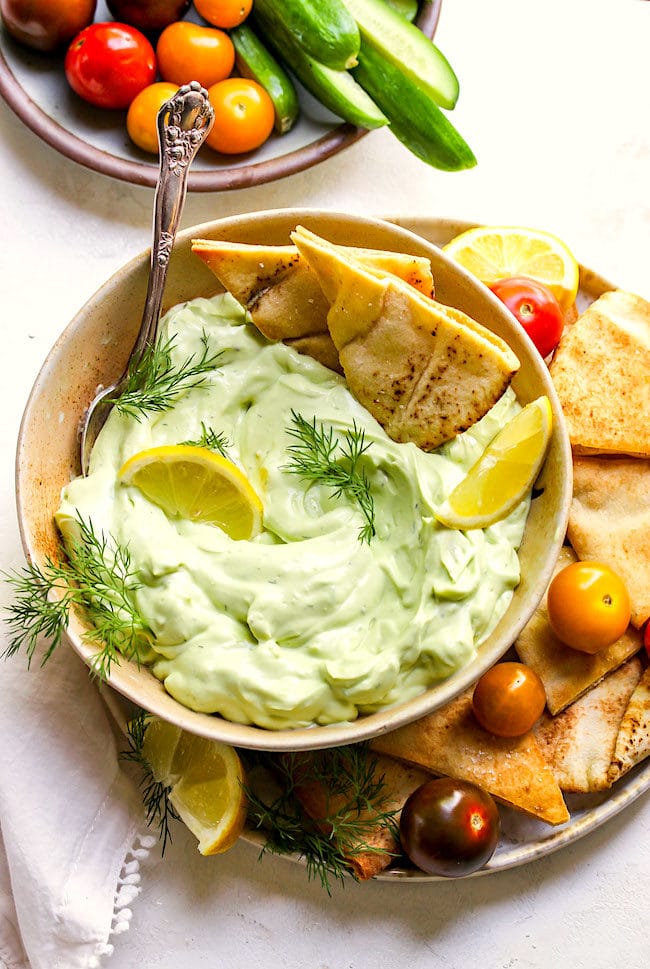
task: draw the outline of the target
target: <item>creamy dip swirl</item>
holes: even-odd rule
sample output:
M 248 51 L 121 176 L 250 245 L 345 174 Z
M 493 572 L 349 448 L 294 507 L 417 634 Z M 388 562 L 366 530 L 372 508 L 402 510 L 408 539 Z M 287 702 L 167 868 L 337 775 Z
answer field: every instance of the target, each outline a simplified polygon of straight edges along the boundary
M 113 410 L 94 447 L 89 476 L 72 481 L 64 490 L 57 519 L 63 532 L 77 514 L 129 550 L 141 587 L 134 593 L 138 608 L 155 634 L 150 666 L 172 696 L 189 708 L 272 729 L 341 722 L 412 697 L 469 662 L 505 611 L 519 579 L 518 548 L 530 503 L 526 499 L 504 520 L 484 530 L 462 532 L 439 526 L 432 512 L 477 459 L 498 430 L 520 409 L 511 389 L 479 423 L 432 454 L 390 440 L 375 419 L 352 397 L 342 377 L 281 343 L 268 343 L 247 320 L 244 311 L 230 296 L 193 300 L 168 312 L 161 325 L 162 339 L 174 338 L 173 357 L 178 364 L 201 351 L 204 333 L 211 351 L 224 351 L 205 386 L 182 393 L 172 409 L 138 421 Z M 117 473 L 125 460 L 144 448 L 198 439 L 202 423 L 229 438 L 228 456 L 244 471 L 264 504 L 264 531 L 250 541 L 233 541 L 219 527 L 170 518 L 136 488 L 120 484 Z M 342 440 L 355 421 L 371 444 L 362 460 L 374 499 L 376 535 L 368 544 L 358 540 L 364 517 L 353 501 L 287 471 L 292 410 L 333 430 Z

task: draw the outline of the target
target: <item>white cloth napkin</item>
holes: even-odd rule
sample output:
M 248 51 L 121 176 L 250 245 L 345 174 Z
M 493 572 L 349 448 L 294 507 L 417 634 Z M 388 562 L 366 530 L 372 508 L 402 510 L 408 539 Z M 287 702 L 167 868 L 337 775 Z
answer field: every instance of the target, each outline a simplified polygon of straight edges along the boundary
M 123 773 L 105 707 L 84 665 L 64 641 L 42 669 L 38 651 L 28 672 L 24 655 L 19 653 L 0 664 L 0 969 L 94 969 L 105 964 L 103 957 L 112 952 L 111 936 L 128 928 L 132 902 L 139 891 L 139 864 L 156 840 L 146 833 L 141 800 L 133 782 Z M 5 648 L 0 630 L 0 653 Z

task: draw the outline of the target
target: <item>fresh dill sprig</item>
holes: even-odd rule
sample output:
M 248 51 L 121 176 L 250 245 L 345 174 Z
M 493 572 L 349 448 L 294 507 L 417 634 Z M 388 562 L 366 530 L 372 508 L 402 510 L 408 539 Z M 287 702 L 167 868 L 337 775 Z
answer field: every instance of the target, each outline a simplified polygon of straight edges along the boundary
M 331 877 L 343 883 L 346 875 L 356 876 L 349 860 L 365 852 L 386 853 L 386 848 L 369 844 L 367 838 L 379 827 L 389 828 L 398 840 L 397 810 L 384 810 L 386 793 L 383 775 L 378 772 L 376 759 L 368 752 L 367 744 L 360 744 L 314 752 L 308 755 L 294 753 L 279 755 L 256 752 L 254 762 L 276 777 L 281 791 L 269 803 L 247 784 L 248 823 L 266 832 L 267 840 L 261 853 L 296 854 L 305 860 L 309 879 L 318 879 L 327 892 L 331 895 Z M 323 794 L 324 809 L 320 818 L 307 817 L 301 808 L 298 792 L 307 785 L 316 785 Z
M 172 357 L 174 335 L 165 341 L 160 339 L 146 347 L 140 359 L 130 365 L 124 391 L 116 399 L 107 398 L 120 413 L 129 415 L 139 420 L 149 412 L 162 412 L 171 408 L 181 393 L 205 385 L 209 373 L 215 369 L 223 352 L 210 353 L 208 337 L 204 331 L 201 337 L 202 349 L 199 355 L 193 354 L 186 358 L 179 366 L 175 366 Z
M 95 533 L 91 522 L 77 516 L 79 537 L 68 549 L 68 560 L 56 561 L 48 555 L 42 567 L 31 563 L 19 571 L 3 574 L 15 593 L 14 601 L 7 607 L 7 623 L 10 635 L 8 644 L 0 656 L 6 659 L 24 647 L 30 666 L 39 638 L 43 637 L 50 642 L 42 657 L 41 666 L 47 661 L 58 644 L 69 621 L 71 609 L 78 609 L 92 625 L 84 634 L 84 640 L 98 647 L 90 668 L 101 679 L 107 679 L 113 663 L 119 662 L 119 654 L 138 661 L 141 647 L 152 639 L 152 632 L 134 604 L 133 595 L 139 585 L 132 569 L 129 550 L 117 543 L 109 554 L 107 537 Z
M 374 502 L 368 478 L 364 470 L 358 467 L 361 457 L 370 448 L 370 442 L 366 443 L 364 430 L 353 423 L 353 429 L 345 431 L 345 440 L 342 444 L 336 437 L 333 429 L 326 430 L 314 417 L 311 422 L 292 410 L 291 414 L 293 426 L 286 429 L 289 436 L 297 442 L 289 446 L 290 462 L 284 469 L 314 483 L 323 484 L 333 489 L 333 495 L 337 498 L 344 494 L 355 500 L 366 521 L 359 531 L 359 540 L 368 543 L 376 535 Z
M 120 752 L 121 759 L 137 763 L 141 769 L 140 787 L 145 811 L 147 825 L 157 824 L 159 839 L 162 843 L 161 852 L 164 856 L 167 843 L 172 841 L 170 821 L 180 819 L 169 798 L 171 787 L 156 779 L 150 764 L 144 754 L 144 740 L 151 716 L 143 711 L 130 720 L 127 727 L 128 750 Z
M 204 422 L 201 422 L 201 436 L 195 440 L 189 440 L 182 442 L 184 445 L 202 447 L 220 453 L 224 458 L 228 458 L 227 448 L 231 445 L 226 435 L 222 433 L 216 432 L 213 428 L 206 426 Z

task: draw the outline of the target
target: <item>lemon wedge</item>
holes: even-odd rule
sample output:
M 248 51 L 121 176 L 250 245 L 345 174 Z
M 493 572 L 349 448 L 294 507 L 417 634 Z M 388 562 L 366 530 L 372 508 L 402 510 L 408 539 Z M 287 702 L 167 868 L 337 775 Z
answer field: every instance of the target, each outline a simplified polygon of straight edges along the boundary
M 220 526 L 232 539 L 250 539 L 261 531 L 263 506 L 245 475 L 230 461 L 206 448 L 190 445 L 166 445 L 143 450 L 128 459 L 118 473 L 119 480 L 126 485 L 135 485 L 150 500 L 159 506 L 171 517 L 178 517 Z
M 443 248 L 446 253 L 485 284 L 489 285 L 500 279 L 516 276 L 524 276 L 532 278 L 547 286 L 554 294 L 563 310 L 567 311 L 574 304 L 579 284 L 579 265 L 565 243 L 553 235 L 539 230 L 522 227 L 496 226 L 484 226 L 467 230 L 456 237 Z
M 494 438 L 482 455 L 435 513 L 437 520 L 448 527 L 466 530 L 486 527 L 502 519 L 521 501 L 532 486 L 539 472 L 547 451 L 552 431 L 552 413 L 549 399 L 544 395 L 524 407 Z
M 205 856 L 224 852 L 234 844 L 243 830 L 246 814 L 246 799 L 243 786 L 244 774 L 239 756 L 233 747 L 188 733 L 175 726 L 157 718 L 151 718 L 145 733 L 142 752 L 149 765 L 156 780 L 171 788 L 168 798 L 181 819 L 198 840 L 198 851 Z

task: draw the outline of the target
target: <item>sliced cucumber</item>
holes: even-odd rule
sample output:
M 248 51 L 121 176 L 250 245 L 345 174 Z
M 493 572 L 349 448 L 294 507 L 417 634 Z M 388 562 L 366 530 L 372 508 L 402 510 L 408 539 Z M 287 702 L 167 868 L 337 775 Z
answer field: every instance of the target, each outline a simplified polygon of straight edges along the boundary
M 334 70 L 307 55 L 276 17 L 269 16 L 267 5 L 258 1 L 254 6 L 252 17 L 259 33 L 288 68 L 317 100 L 336 115 L 356 126 L 371 129 L 380 127 L 388 123 L 387 118 L 374 102 L 371 97 L 355 80 L 349 72 Z
M 382 0 L 345 0 L 345 4 L 357 23 L 366 48 L 371 47 L 411 79 L 427 90 L 437 105 L 450 109 L 456 104 L 459 92 L 458 80 L 448 61 L 433 43 L 413 24 L 408 22 L 387 3 Z
M 359 30 L 354 18 L 342 0 L 255 0 L 254 9 L 260 15 L 274 20 L 293 37 L 309 57 L 332 69 L 343 70 L 356 64 L 360 45 Z
M 230 31 L 230 36 L 235 48 L 237 68 L 242 75 L 258 82 L 267 92 L 272 100 L 275 112 L 275 129 L 280 135 L 287 132 L 294 126 L 299 114 L 299 102 L 295 87 L 290 77 L 264 45 L 248 24 L 244 23 Z
M 444 170 L 454 171 L 473 167 L 477 163 L 474 154 L 463 138 L 439 108 L 430 94 L 424 87 L 414 82 L 389 60 L 385 58 L 362 38 L 358 65 L 353 71 L 355 77 L 389 119 L 390 131 L 415 155 L 434 167 Z

